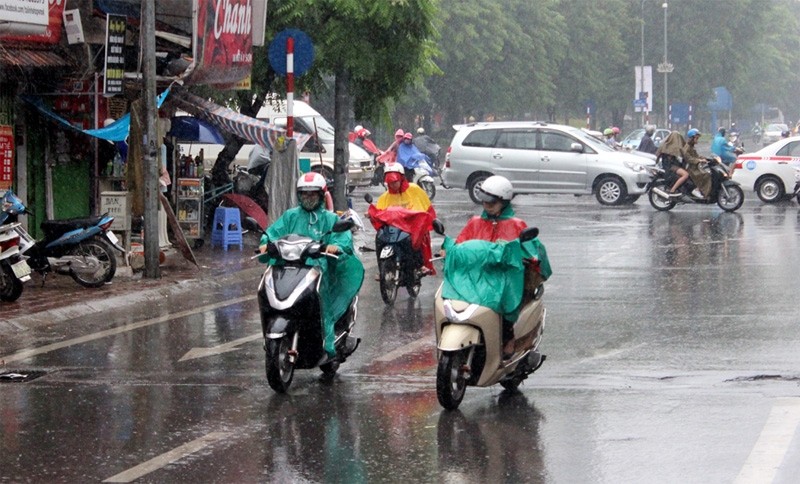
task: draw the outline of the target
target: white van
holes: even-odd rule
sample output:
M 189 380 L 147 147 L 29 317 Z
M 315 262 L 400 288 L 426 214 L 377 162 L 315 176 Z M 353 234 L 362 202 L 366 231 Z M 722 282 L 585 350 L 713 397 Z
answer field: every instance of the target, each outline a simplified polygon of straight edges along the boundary
M 319 143 L 312 137 L 298 154 L 302 158 L 310 158 L 312 170 L 321 172 L 329 181 L 333 179 L 334 157 L 334 127 L 318 112 L 305 102 L 294 101 L 293 111 L 294 121 L 294 130 L 299 133 L 312 134 L 316 131 Z M 369 186 L 374 172 L 374 161 L 372 156 L 360 147 L 351 142 L 349 148 L 348 188 Z M 258 112 L 257 119 L 270 122 L 282 128 L 286 128 L 286 100 L 267 103 Z M 181 144 L 181 153 L 195 155 L 202 148 L 207 163 L 213 163 L 224 145 L 194 144 Z M 249 157 L 256 145 L 244 144 L 232 163 L 247 167 Z

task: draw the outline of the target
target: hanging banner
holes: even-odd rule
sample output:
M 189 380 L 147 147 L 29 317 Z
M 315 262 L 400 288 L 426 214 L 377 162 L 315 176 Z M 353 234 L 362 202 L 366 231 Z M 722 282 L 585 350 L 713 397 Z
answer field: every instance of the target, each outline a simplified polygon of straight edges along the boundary
M 42 4 L 40 9 L 45 11 L 45 17 L 47 20 L 46 28 L 42 34 L 24 35 L 1 35 L 0 40 L 52 45 L 60 42 L 62 33 L 63 15 L 66 0 L 0 0 L 0 12 L 4 11 L 9 12 L 36 11 L 40 10 L 39 6 L 33 4 Z
M 195 0 L 194 41 L 194 65 L 192 73 L 186 81 L 190 84 L 232 85 L 243 80 L 251 74 L 252 64 L 252 0 Z
M 14 145 L 13 130 L 11 126 L 0 126 L 0 190 L 7 190 L 12 188 L 14 171 Z
M 124 53 L 126 32 L 126 27 L 127 17 L 108 14 L 106 28 L 107 28 L 105 50 L 104 89 L 106 95 L 122 94 L 123 90 L 124 71 L 125 63 Z

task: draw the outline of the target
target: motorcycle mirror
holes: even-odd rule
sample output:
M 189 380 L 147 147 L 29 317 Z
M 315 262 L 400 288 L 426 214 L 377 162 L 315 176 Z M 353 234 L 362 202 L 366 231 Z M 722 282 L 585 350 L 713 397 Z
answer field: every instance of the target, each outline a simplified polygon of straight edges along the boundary
M 438 219 L 434 219 L 432 223 L 433 229 L 436 233 L 440 235 L 444 235 L 445 233 L 445 228 L 443 223 Z
M 528 227 L 522 231 L 519 237 L 521 242 L 526 242 L 537 238 L 539 231 L 538 227 Z
M 350 229 L 355 226 L 355 222 L 349 218 L 345 220 L 338 220 L 334 225 L 331 231 L 335 233 L 339 233 L 344 232 Z
M 371 204 L 373 202 L 373 198 L 370 193 L 366 193 L 365 195 L 364 193 L 364 199 L 367 203 Z

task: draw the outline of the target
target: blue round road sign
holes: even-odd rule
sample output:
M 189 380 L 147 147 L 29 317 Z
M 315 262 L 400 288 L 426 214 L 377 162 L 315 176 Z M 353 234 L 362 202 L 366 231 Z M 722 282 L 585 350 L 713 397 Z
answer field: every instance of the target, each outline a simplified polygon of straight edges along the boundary
M 311 67 L 314 57 L 314 51 L 313 44 L 310 37 L 302 31 L 297 29 L 286 29 L 277 34 L 269 45 L 268 54 L 268 59 L 273 70 L 282 75 L 287 75 L 286 57 L 287 53 L 287 38 L 294 38 L 294 75 L 299 76 L 303 74 Z

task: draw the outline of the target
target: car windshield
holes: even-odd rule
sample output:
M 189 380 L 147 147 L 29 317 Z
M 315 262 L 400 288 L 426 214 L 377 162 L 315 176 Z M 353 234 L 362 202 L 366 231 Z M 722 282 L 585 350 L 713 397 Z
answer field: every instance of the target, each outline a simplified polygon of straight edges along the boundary
M 616 151 L 601 141 L 589 135 L 578 129 L 574 128 L 570 128 L 565 131 L 577 138 L 594 149 L 598 151 Z
M 311 116 L 295 117 L 295 131 L 308 134 L 313 134 L 315 127 L 321 143 L 333 143 L 335 135 L 334 127 L 321 115 Z M 277 127 L 286 127 L 286 117 L 276 117 L 273 121 Z
M 645 131 L 644 129 L 637 129 L 628 134 L 624 139 L 623 142 L 628 141 L 641 141 L 644 135 Z
M 785 124 L 770 124 L 764 129 L 767 131 L 784 131 L 788 130 L 788 126 Z

